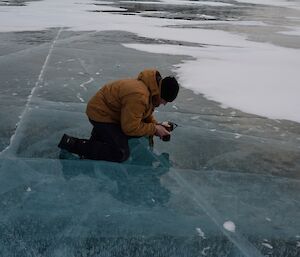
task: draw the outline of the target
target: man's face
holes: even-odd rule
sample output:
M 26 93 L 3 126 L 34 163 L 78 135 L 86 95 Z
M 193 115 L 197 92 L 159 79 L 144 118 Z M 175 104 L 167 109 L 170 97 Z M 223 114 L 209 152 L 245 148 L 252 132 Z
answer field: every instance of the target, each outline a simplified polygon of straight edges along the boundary
M 160 101 L 160 106 L 161 104 L 166 105 L 167 104 L 167 100 L 166 102 L 165 100 L 161 98 Z

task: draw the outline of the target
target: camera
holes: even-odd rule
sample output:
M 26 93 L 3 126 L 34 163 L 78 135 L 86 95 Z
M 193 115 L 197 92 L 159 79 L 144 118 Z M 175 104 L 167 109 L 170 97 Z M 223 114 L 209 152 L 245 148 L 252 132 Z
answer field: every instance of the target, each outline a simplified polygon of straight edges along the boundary
M 173 122 L 169 121 L 165 122 L 164 121 L 161 125 L 165 127 L 165 129 L 169 131 L 170 132 L 174 130 L 178 125 Z M 163 136 L 162 139 L 164 141 L 170 141 L 171 137 L 171 135 L 166 135 L 168 136 Z

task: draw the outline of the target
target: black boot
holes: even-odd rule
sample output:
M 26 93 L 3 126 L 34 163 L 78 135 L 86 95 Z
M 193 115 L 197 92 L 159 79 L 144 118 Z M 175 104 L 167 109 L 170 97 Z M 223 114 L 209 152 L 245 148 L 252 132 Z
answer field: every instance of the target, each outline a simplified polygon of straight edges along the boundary
M 73 152 L 73 154 L 76 147 L 76 143 L 77 139 L 73 137 L 69 136 L 66 134 L 64 134 L 62 138 L 61 139 L 61 140 L 58 145 L 59 148 L 64 149 L 70 152 Z

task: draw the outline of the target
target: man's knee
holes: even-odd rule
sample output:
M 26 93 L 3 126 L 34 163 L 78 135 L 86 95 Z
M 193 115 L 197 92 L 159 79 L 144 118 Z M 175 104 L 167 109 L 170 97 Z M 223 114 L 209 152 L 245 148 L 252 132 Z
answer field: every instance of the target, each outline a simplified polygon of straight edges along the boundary
M 126 161 L 129 157 L 130 156 L 130 152 L 129 149 L 120 149 L 119 159 L 118 162 L 122 162 Z

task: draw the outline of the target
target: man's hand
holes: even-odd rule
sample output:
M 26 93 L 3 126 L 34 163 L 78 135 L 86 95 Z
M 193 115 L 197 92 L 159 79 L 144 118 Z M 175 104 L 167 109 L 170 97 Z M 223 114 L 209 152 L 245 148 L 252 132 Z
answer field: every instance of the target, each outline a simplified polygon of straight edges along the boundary
M 165 122 L 159 123 L 166 128 L 167 128 L 168 131 L 172 130 L 170 129 L 171 127 L 170 123 L 167 121 L 163 121 Z
M 169 136 L 170 134 L 170 132 L 162 125 L 158 124 L 156 125 L 155 126 L 156 130 L 155 132 L 155 136 L 161 137 L 159 138 L 161 139 L 165 136 Z

